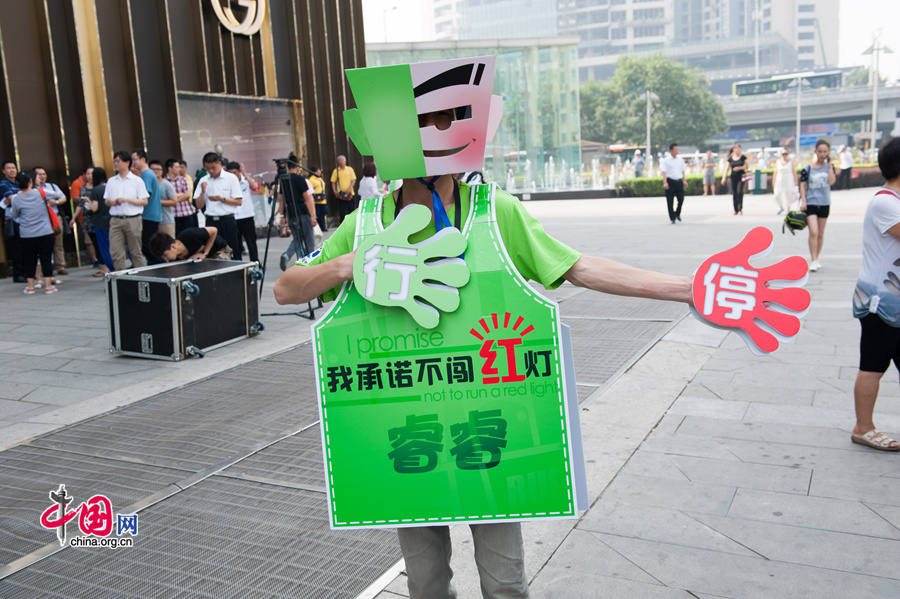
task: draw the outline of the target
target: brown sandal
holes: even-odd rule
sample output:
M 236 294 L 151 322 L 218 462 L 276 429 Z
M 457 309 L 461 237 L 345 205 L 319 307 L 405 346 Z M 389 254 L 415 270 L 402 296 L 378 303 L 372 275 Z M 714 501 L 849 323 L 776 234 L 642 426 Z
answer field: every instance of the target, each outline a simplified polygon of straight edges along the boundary
M 900 451 L 900 444 L 895 440 L 889 437 L 884 433 L 874 429 L 862 435 L 851 435 L 851 442 L 863 445 L 882 451 Z

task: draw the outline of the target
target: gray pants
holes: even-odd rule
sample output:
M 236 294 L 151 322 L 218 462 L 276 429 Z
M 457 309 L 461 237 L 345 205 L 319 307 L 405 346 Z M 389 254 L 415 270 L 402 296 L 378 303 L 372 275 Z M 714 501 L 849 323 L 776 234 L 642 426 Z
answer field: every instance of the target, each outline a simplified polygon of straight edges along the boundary
M 475 560 L 479 572 L 482 594 L 485 599 L 527 599 L 529 594 L 524 565 L 524 553 L 520 523 L 470 524 L 474 544 Z M 397 528 L 400 545 L 405 560 L 410 599 L 456 599 L 457 595 L 451 583 L 453 573 L 450 566 L 451 546 L 449 530 L 448 526 Z
M 109 236 L 110 240 L 110 253 L 116 271 L 127 268 L 127 257 L 126 250 L 131 254 L 132 266 L 136 268 L 146 266 L 146 261 L 141 250 L 142 238 L 142 219 L 138 216 L 123 218 L 112 216 L 110 220 Z

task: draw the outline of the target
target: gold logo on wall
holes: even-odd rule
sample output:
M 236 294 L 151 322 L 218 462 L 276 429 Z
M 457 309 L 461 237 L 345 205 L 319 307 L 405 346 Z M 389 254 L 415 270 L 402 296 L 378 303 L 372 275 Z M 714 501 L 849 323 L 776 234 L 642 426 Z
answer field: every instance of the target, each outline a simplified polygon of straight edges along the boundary
M 210 0 L 213 10 L 224 27 L 235 33 L 250 36 L 255 34 L 260 30 L 265 14 L 265 0 L 236 0 L 237 4 L 247 9 L 247 13 L 243 21 L 239 21 L 235 16 L 230 5 L 230 0 Z

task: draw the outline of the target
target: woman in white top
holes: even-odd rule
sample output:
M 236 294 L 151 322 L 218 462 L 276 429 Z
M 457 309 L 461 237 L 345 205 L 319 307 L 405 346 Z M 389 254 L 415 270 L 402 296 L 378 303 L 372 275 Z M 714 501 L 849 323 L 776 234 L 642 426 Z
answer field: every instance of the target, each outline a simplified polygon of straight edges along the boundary
M 364 166 L 362 172 L 363 176 L 360 182 L 359 191 L 360 200 L 379 197 L 383 194 L 379 192 L 376 180 L 377 170 L 374 162 L 367 162 Z
M 776 161 L 774 171 L 774 181 L 773 185 L 775 201 L 779 208 L 778 213 L 779 215 L 788 210 L 790 205 L 793 200 L 794 192 L 798 185 L 798 176 L 794 162 L 791 159 L 787 149 L 782 149 L 780 159 Z

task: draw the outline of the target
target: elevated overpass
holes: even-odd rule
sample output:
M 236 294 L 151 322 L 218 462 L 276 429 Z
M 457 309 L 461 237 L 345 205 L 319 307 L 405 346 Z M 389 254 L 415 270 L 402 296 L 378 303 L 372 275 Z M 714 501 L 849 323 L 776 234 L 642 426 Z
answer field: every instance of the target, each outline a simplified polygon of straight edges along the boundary
M 791 125 L 795 123 L 797 98 L 796 93 L 792 90 L 787 92 L 766 95 L 722 98 L 728 124 L 731 129 L 747 129 Z M 865 87 L 823 90 L 804 90 L 801 96 L 801 119 L 804 124 L 854 120 L 870 119 L 872 110 L 872 89 Z M 880 128 L 892 129 L 900 111 L 900 85 L 879 88 L 879 95 L 877 120 Z

